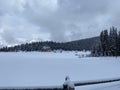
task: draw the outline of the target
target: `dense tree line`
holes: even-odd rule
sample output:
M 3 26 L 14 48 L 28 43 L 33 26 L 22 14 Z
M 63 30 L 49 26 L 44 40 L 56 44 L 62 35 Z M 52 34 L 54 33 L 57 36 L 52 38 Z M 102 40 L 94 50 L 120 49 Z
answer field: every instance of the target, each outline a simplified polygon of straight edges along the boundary
M 65 43 L 60 42 L 62 43 L 58 42 L 49 41 L 41 42 L 35 42 L 23 44 L 11 47 L 4 47 L 0 49 L 0 52 L 11 52 L 26 51 L 24 52 L 31 51 L 47 51 L 60 50 L 71 51 L 75 50 L 74 51 L 76 50 L 78 51 L 85 50 L 91 50 L 94 43 L 95 44 L 97 40 L 98 42 L 98 37 L 96 37 L 94 38 L 86 39 L 73 41 L 69 42 L 63 42 Z
M 92 55 L 99 56 L 120 56 L 120 31 L 116 30 L 118 29 L 114 27 L 111 27 L 110 30 L 105 30 L 100 33 L 100 41 L 98 45 L 94 48 L 92 53 L 94 54 Z

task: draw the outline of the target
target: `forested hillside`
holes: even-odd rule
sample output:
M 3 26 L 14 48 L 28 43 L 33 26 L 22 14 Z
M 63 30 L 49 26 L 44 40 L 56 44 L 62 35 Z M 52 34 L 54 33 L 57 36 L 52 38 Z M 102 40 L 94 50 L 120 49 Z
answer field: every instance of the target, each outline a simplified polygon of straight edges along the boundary
M 91 50 L 93 49 L 93 45 L 94 47 L 99 41 L 99 37 L 93 37 L 95 38 L 91 38 L 79 40 L 67 42 L 62 42 L 64 43 L 60 42 L 55 42 L 51 41 L 39 42 L 26 43 L 26 44 L 19 45 L 12 47 L 4 47 L 0 49 L 1 52 L 10 52 L 25 51 L 48 51 L 59 50 L 63 50 L 68 51 L 68 50 L 70 51 L 75 50 L 79 51 L 84 50 Z

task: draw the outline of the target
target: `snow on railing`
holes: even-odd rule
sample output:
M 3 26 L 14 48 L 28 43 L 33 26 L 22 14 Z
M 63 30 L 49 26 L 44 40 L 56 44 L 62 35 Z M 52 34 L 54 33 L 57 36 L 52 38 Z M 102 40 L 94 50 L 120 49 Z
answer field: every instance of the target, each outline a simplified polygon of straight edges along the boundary
M 0 90 L 75 90 L 75 87 L 78 86 L 92 85 L 97 84 L 109 83 L 114 82 L 120 81 L 120 78 L 106 79 L 101 80 L 97 80 L 83 81 L 78 81 L 74 82 L 70 80 L 69 76 L 68 75 L 65 79 L 65 83 L 64 81 L 63 85 L 59 86 L 53 86 L 39 87 L 0 87 Z

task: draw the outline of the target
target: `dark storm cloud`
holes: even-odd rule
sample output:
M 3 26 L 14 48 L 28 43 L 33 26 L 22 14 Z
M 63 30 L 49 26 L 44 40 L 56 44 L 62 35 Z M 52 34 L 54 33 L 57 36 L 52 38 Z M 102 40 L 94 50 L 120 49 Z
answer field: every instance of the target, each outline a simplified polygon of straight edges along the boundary
M 0 40 L 7 44 L 18 43 L 20 43 L 33 40 L 46 40 L 63 41 L 74 40 L 78 39 L 91 37 L 99 35 L 100 31 L 114 25 L 115 26 L 120 27 L 119 23 L 120 17 L 119 19 L 120 11 L 119 12 L 120 7 L 119 5 L 120 1 L 118 0 L 0 0 Z

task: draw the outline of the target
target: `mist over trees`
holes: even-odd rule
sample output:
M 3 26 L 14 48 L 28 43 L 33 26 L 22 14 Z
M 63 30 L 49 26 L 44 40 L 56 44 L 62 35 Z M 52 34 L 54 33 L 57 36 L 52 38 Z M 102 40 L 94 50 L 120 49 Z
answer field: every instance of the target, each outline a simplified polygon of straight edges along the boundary
M 105 30 L 100 33 L 100 41 L 98 45 L 94 47 L 93 51 L 92 52 L 93 55 L 96 56 L 120 56 L 120 31 L 116 30 L 118 29 L 114 27 L 111 27 L 110 30 Z

